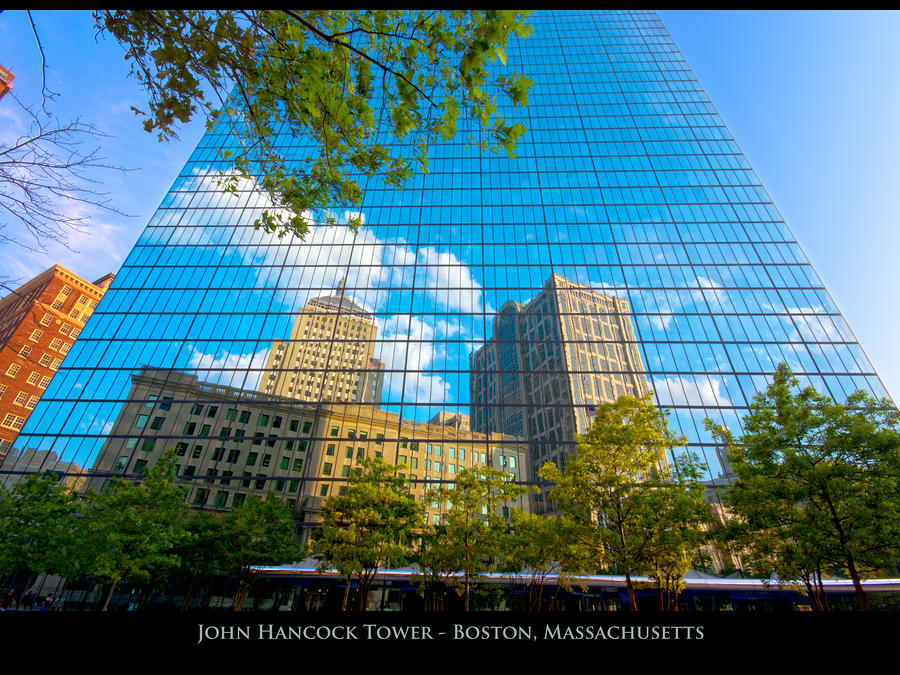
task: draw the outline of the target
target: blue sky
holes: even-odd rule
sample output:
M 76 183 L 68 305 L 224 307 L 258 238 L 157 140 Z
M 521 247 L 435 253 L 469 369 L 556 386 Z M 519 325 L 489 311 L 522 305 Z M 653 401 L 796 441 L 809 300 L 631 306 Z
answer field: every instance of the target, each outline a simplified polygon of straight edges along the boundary
M 900 147 L 900 50 L 895 39 L 900 30 L 900 12 L 860 12 L 660 11 L 660 15 L 817 270 L 891 393 L 900 397 L 900 355 L 894 343 L 900 329 L 896 292 L 900 287 L 898 216 L 900 212 L 900 164 L 896 161 Z M 73 236 L 72 245 L 79 253 L 55 246 L 42 255 L 6 247 L 0 254 L 4 279 L 24 281 L 56 262 L 93 279 L 118 268 L 204 131 L 199 120 L 183 129 L 180 142 L 161 143 L 142 130 L 129 106 L 142 107 L 142 94 L 128 72 L 121 48 L 109 39 L 96 42 L 89 12 L 35 11 L 32 15 L 46 51 L 48 87 L 60 94 L 52 109 L 63 119 L 80 116 L 110 134 L 101 150 L 111 163 L 135 169 L 125 174 L 109 173 L 102 178 L 117 207 L 134 218 L 92 213 L 92 231 Z M 0 14 L 0 63 L 16 75 L 15 91 L 24 102 L 37 102 L 40 83 L 40 57 L 24 11 L 7 11 Z M 0 101 L 0 129 L 14 127 L 17 118 L 13 100 Z

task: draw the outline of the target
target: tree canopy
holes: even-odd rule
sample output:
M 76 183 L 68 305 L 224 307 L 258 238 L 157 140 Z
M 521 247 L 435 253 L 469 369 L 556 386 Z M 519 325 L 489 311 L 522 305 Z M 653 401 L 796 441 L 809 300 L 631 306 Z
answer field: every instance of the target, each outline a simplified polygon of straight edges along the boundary
M 59 481 L 58 477 L 51 474 L 40 475 L 32 474 L 8 490 L 0 484 L 0 570 L 53 573 L 63 575 L 71 574 L 77 570 L 76 553 L 77 541 L 73 531 L 76 515 L 80 511 L 78 497 Z
M 439 519 L 426 538 L 429 548 L 423 550 L 422 565 L 427 571 L 432 565 L 431 572 L 446 571 L 445 581 L 458 588 L 463 597 L 466 612 L 471 608 L 471 589 L 474 581 L 495 568 L 500 556 L 503 537 L 507 531 L 508 521 L 502 508 L 525 493 L 528 489 L 511 481 L 509 474 L 491 467 L 460 470 L 451 489 L 443 488 L 431 491 L 425 499 L 443 507 Z M 461 579 L 449 572 L 461 572 Z
M 161 568 L 177 565 L 179 560 L 175 550 L 192 536 L 187 527 L 189 511 L 185 498 L 186 489 L 175 484 L 174 451 L 168 451 L 152 467 L 141 483 L 136 483 L 117 478 L 113 479 L 101 495 L 89 494 L 79 540 L 81 544 L 79 555 L 86 561 L 84 573 L 107 580 L 108 585 L 101 609 L 106 610 L 116 584 L 124 578 L 149 579 Z
M 879 401 L 859 390 L 841 404 L 809 387 L 802 388 L 785 363 L 780 364 L 767 390 L 757 395 L 743 423 L 744 433 L 736 440 L 729 430 L 707 421 L 707 426 L 726 448 L 737 480 L 726 492 L 726 499 L 736 517 L 737 538 L 756 570 L 775 573 L 784 580 L 804 580 L 818 604 L 823 594 L 815 592 L 824 571 L 845 571 L 853 581 L 862 609 L 870 608 L 860 581 L 865 574 L 895 568 L 900 554 L 900 416 L 890 400 Z
M 220 562 L 223 568 L 229 569 L 237 576 L 238 586 L 233 605 L 234 612 L 241 610 L 254 580 L 259 573 L 258 566 L 287 564 L 301 559 L 303 551 L 296 533 L 296 526 L 289 506 L 270 492 L 264 500 L 251 495 L 241 506 L 220 517 Z
M 570 591 L 576 576 L 593 570 L 592 550 L 585 545 L 579 534 L 579 524 L 570 518 L 535 514 L 515 508 L 510 514 L 510 530 L 501 541 L 502 571 L 523 576 L 528 580 L 528 610 L 533 611 L 542 609 L 544 587 L 551 576 L 555 575 L 557 580 L 556 589 L 551 604 L 552 608 L 561 590 Z
M 359 207 L 363 190 L 351 174 L 379 175 L 387 185 L 400 186 L 418 169 L 427 170 L 430 143 L 453 138 L 463 128 L 466 142 L 511 154 L 525 129 L 521 123 L 509 123 L 500 113 L 500 100 L 526 105 L 530 80 L 503 67 L 508 41 L 530 35 L 525 12 L 493 10 L 438 11 L 424 10 L 101 10 L 94 13 L 98 29 L 122 43 L 134 75 L 148 93 L 147 109 L 134 111 L 145 116 L 144 128 L 163 140 L 176 137 L 178 125 L 198 114 L 208 115 L 208 128 L 229 131 L 238 142 L 223 150 L 218 164 L 230 190 L 236 189 L 241 179 L 250 181 L 268 194 L 272 205 L 256 223 L 270 233 L 303 235 L 311 222 L 328 209 Z M 310 141 L 307 157 L 290 160 L 277 140 L 280 131 L 302 134 Z M 359 217 L 350 220 L 351 227 L 359 228 Z
M 548 494 L 559 510 L 581 524 L 581 537 L 593 548 L 595 561 L 624 575 L 631 611 L 636 609 L 632 576 L 643 571 L 662 573 L 666 567 L 671 575 L 673 564 L 681 565 L 702 524 L 703 510 L 702 490 L 694 473 L 669 466 L 668 454 L 686 443 L 685 439 L 669 430 L 665 413 L 652 404 L 650 393 L 643 397 L 621 396 L 616 402 L 603 404 L 598 409 L 591 429 L 577 437 L 576 453 L 568 457 L 562 470 L 550 461 L 540 469 L 540 477 L 553 483 Z M 686 468 L 697 463 L 686 457 L 682 462 Z
M 377 457 L 362 460 L 351 474 L 345 492 L 331 497 L 325 502 L 321 527 L 314 542 L 313 549 L 322 559 L 322 568 L 336 568 L 347 580 L 342 609 L 346 609 L 351 577 L 355 574 L 359 578 L 358 610 L 365 610 L 364 604 L 371 581 L 379 569 L 404 563 L 410 554 L 413 534 L 422 528 L 422 508 L 408 492 L 405 479 L 397 474 L 404 466 L 394 466 Z

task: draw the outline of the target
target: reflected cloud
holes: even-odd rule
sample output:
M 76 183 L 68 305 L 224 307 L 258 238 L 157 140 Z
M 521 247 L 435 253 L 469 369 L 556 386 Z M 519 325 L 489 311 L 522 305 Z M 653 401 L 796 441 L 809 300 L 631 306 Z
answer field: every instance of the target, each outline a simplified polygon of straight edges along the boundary
M 425 295 L 441 310 L 464 313 L 493 313 L 493 308 L 484 306 L 483 289 L 467 264 L 452 251 L 429 244 L 417 249 L 402 238 L 380 239 L 365 225 L 355 235 L 345 224 L 357 216 L 365 223 L 365 212 L 347 210 L 339 213 L 327 212 L 324 216 L 333 218 L 337 224 L 331 224 L 309 212 L 301 214 L 312 223 L 304 240 L 294 237 L 279 237 L 256 229 L 244 244 L 260 244 L 259 248 L 244 245 L 235 248 L 243 263 L 253 268 L 260 287 L 277 288 L 276 297 L 290 311 L 296 311 L 323 290 L 335 287 L 341 278 L 346 278 L 347 295 L 369 311 L 381 310 L 389 303 L 388 292 L 380 287 L 410 288 Z M 286 210 L 277 208 L 252 180 L 237 178 L 237 193 L 227 193 L 228 209 L 251 208 L 287 215 Z M 178 184 L 178 190 L 221 193 L 219 176 L 198 171 Z M 285 281 L 283 268 L 291 268 L 290 277 Z M 213 244 L 208 235 L 202 235 L 204 244 Z
M 429 401 L 439 405 L 452 400 L 450 384 L 440 375 L 425 373 L 440 355 L 435 341 L 436 333 L 434 327 L 419 317 L 403 314 L 375 320 L 382 338 L 376 345 L 375 355 L 385 366 L 385 387 L 391 401 Z
M 673 406 L 707 406 L 712 407 L 733 405 L 728 396 L 724 382 L 721 377 L 699 375 L 697 376 L 653 377 L 653 383 L 658 405 L 662 407 Z
M 185 345 L 191 355 L 189 362 L 189 369 L 203 381 L 231 386 L 237 386 L 247 389 L 254 389 L 258 388 L 269 351 L 268 346 L 255 353 L 233 353 L 225 349 L 221 349 L 212 354 L 205 353 L 198 349 L 193 344 L 189 343 Z
M 431 246 L 419 249 L 416 259 L 419 269 L 424 268 L 424 279 L 416 278 L 416 288 L 424 291 L 435 303 L 439 309 L 463 313 L 495 313 L 492 307 L 484 307 L 482 286 L 476 281 L 469 268 L 459 260 L 452 251 L 441 251 Z

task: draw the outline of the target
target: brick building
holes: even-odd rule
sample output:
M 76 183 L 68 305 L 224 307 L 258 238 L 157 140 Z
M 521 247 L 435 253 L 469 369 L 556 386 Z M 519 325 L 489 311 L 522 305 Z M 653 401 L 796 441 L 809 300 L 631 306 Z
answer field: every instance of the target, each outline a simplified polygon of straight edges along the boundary
M 85 280 L 59 265 L 55 265 L 0 299 L 0 463 L 4 458 L 19 432 L 114 277 L 111 273 L 92 283 Z

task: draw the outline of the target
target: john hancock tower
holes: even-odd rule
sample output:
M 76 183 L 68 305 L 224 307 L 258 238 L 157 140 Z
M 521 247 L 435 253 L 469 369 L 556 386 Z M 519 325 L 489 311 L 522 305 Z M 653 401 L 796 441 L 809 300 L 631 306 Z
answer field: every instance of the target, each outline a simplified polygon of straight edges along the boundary
M 706 416 L 733 429 L 783 360 L 801 380 L 841 401 L 859 387 L 880 397 L 888 394 L 831 298 L 660 19 L 651 11 L 544 11 L 531 14 L 532 36 L 509 45 L 506 66 L 533 79 L 527 108 L 502 107 L 500 114 L 527 127 L 514 159 L 449 142 L 430 147 L 430 170 L 398 190 L 363 175 L 362 229 L 354 236 L 345 224 L 351 214 L 335 213 L 337 224 L 312 226 L 306 238 L 276 238 L 252 227 L 268 203 L 249 181 L 234 195 L 216 185 L 218 149 L 230 141 L 224 124 L 206 133 L 166 194 L 70 354 L 30 416 L 2 469 L 60 462 L 89 471 L 106 455 L 105 472 L 130 475 L 144 469 L 166 448 L 180 448 L 179 469 L 195 503 L 226 510 L 257 490 L 276 490 L 302 509 L 303 482 L 342 475 L 361 453 L 404 462 L 418 483 L 451 479 L 461 468 L 474 465 L 515 466 L 525 480 L 547 459 L 562 461 L 596 405 L 625 393 L 654 392 L 655 403 L 671 411 L 670 422 L 706 461 L 710 481 L 723 474 L 713 440 L 702 428 Z M 303 158 L 307 138 L 287 136 L 277 140 Z

